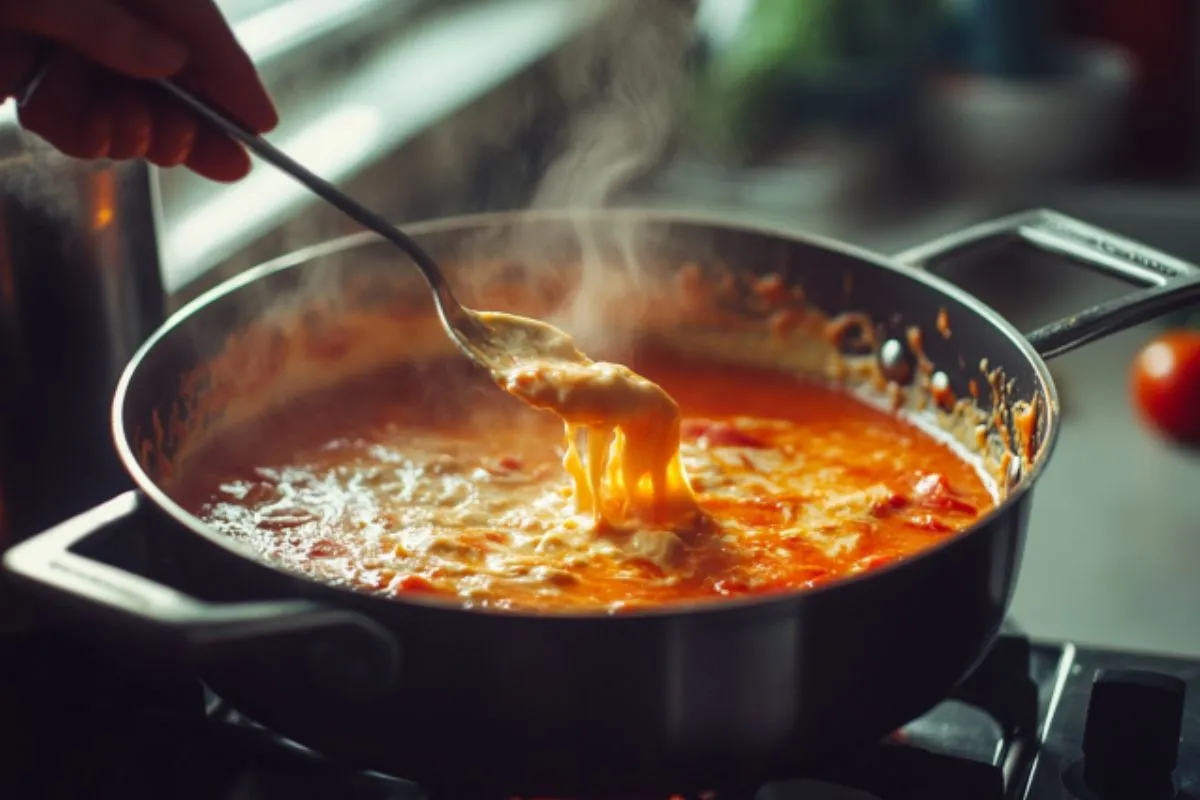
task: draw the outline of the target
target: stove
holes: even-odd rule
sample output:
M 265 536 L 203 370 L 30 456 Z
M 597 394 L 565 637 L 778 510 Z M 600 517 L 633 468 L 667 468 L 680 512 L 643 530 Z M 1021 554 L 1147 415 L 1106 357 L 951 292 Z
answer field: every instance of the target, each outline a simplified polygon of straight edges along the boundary
M 949 698 L 881 743 L 827 760 L 813 771 L 738 791 L 717 793 L 702 800 L 1068 800 L 1200 798 L 1200 662 L 1034 641 L 1010 630 L 999 638 L 982 664 Z M 136 676 L 98 657 L 88 646 L 47 629 L 33 629 L 0 637 L 0 798 L 176 798 L 180 800 L 301 800 L 439 800 L 412 782 L 340 766 L 248 720 L 196 681 Z

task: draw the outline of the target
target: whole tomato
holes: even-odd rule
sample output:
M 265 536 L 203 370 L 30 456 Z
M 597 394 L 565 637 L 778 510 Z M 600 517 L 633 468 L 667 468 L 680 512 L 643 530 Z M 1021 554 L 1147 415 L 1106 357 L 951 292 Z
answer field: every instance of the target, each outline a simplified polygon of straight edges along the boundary
M 1131 386 L 1134 403 L 1143 419 L 1154 429 L 1170 439 L 1191 444 L 1200 444 L 1200 329 L 1185 328 L 1167 331 L 1147 343 L 1138 353 L 1134 361 L 1131 376 Z

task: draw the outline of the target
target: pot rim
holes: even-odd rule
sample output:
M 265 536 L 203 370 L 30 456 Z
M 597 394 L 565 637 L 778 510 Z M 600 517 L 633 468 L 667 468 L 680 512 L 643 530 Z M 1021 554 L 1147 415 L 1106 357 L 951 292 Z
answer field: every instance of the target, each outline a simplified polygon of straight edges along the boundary
M 916 554 L 868 572 L 843 576 L 819 586 L 769 595 L 665 604 L 615 613 L 600 608 L 547 613 L 523 609 L 467 608 L 445 600 L 421 595 L 387 598 L 326 582 L 277 566 L 236 540 L 223 535 L 180 506 L 145 472 L 128 440 L 123 414 L 130 385 L 140 366 L 168 334 L 215 301 L 269 275 L 383 239 L 371 231 L 358 232 L 302 248 L 249 268 L 203 293 L 170 315 L 136 352 L 123 371 L 115 389 L 111 409 L 111 428 L 118 456 L 137 488 L 175 521 L 213 545 L 275 571 L 357 602 L 383 602 L 435 612 L 465 613 L 478 616 L 558 622 L 606 619 L 611 621 L 731 613 L 750 608 L 770 610 L 895 574 L 963 545 L 1017 505 L 1038 480 L 1055 449 L 1060 431 L 1060 411 L 1057 390 L 1045 360 L 1010 322 L 973 295 L 936 274 L 837 239 L 766 225 L 741 222 L 702 212 L 622 207 L 590 210 L 567 209 L 488 212 L 432 219 L 405 225 L 405 232 L 415 237 L 447 231 L 570 219 L 629 221 L 662 225 L 675 224 L 750 233 L 836 252 L 903 275 L 961 303 L 1003 333 L 1033 367 L 1045 405 L 1046 434 L 1037 455 L 1007 496 L 969 527 Z

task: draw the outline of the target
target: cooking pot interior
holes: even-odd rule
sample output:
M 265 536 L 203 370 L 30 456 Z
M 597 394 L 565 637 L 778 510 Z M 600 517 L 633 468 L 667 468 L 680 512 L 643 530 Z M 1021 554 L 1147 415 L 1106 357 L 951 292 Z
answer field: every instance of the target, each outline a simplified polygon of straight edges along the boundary
M 550 319 L 574 334 L 589 353 L 619 361 L 651 341 L 696 355 L 815 372 L 855 383 L 884 402 L 901 402 L 987 455 L 1002 492 L 1013 487 L 1043 453 L 1052 422 L 1039 363 L 1012 328 L 975 300 L 934 278 L 841 245 L 698 220 L 633 212 L 608 212 L 589 215 L 493 215 L 414 226 L 411 230 L 447 270 L 461 300 L 473 306 L 521 312 Z M 183 309 L 144 349 L 129 371 L 115 411 L 119 435 L 150 479 L 168 486 L 184 456 L 222 431 L 293 398 L 399 362 L 421 363 L 460 358 L 441 329 L 424 282 L 393 246 L 362 234 L 291 255 L 250 271 Z M 899 394 L 870 369 L 846 371 L 832 364 L 873 365 L 879 346 L 890 339 L 900 343 L 908 363 L 906 392 Z M 835 341 L 818 334 L 844 314 L 846 335 Z M 780 333 L 789 313 L 796 323 Z

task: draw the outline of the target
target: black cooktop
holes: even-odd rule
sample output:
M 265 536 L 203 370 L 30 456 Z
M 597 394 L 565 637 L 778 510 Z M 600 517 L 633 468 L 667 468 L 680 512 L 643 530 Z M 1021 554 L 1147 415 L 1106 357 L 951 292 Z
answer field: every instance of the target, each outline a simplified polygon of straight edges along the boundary
M 1107 798 L 1200 798 L 1200 662 L 1037 642 L 1009 632 L 998 640 L 984 663 L 950 698 L 882 743 L 828 760 L 814 771 L 719 795 L 743 800 L 1092 800 Z M 411 782 L 341 767 L 245 719 L 197 682 L 182 680 L 149 681 L 95 657 L 88 647 L 43 628 L 0 637 L 0 798 L 177 798 L 181 800 L 316 800 L 439 800 Z

